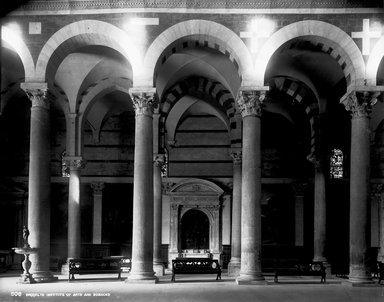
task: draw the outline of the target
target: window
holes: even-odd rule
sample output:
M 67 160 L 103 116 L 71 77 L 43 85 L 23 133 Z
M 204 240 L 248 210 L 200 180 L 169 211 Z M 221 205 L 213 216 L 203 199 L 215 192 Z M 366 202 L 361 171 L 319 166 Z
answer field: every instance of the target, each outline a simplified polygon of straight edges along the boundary
M 343 178 L 343 158 L 344 160 L 343 152 L 339 149 L 334 149 L 331 151 L 330 162 L 330 178 L 333 179 L 338 179 Z

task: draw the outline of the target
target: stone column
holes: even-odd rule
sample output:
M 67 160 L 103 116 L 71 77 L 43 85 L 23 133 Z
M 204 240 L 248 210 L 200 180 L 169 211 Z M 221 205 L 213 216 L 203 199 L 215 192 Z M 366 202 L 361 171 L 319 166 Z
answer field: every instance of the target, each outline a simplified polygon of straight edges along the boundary
M 68 258 L 79 258 L 81 255 L 81 214 L 80 191 L 80 170 L 84 167 L 84 162 L 81 157 L 75 156 L 69 156 L 64 158 L 65 161 L 70 170 L 69 184 L 68 205 Z
M 314 185 L 314 256 L 313 261 L 322 261 L 328 268 L 329 265 L 325 256 L 326 236 L 326 221 L 327 223 L 326 214 L 326 184 L 324 171 L 323 166 L 324 166 L 320 159 L 315 157 L 308 158 L 314 165 L 315 170 Z
M 242 116 L 243 120 L 242 177 L 241 219 L 241 265 L 240 274 L 236 280 L 237 284 L 265 284 L 266 282 L 262 274 L 261 265 L 261 153 L 260 140 L 261 131 L 260 131 L 262 103 L 265 97 L 266 89 L 259 91 L 241 89 L 239 93 L 237 100 Z
M 154 270 L 157 276 L 164 276 L 164 266 L 162 256 L 162 187 L 161 170 L 164 163 L 164 155 L 160 154 L 156 154 L 154 157 L 154 167 L 153 171 L 154 183 L 154 250 L 154 256 L 153 260 L 154 264 Z
M 153 122 L 152 118 L 154 105 L 156 107 L 155 96 L 155 88 L 145 90 L 133 88 L 129 92 L 134 105 L 136 114 L 135 127 L 134 175 L 133 212 L 132 258 L 132 268 L 126 282 L 147 282 L 156 283 L 157 279 L 153 270 L 153 223 L 154 215 L 153 174 Z
M 304 196 L 307 185 L 308 184 L 304 183 L 297 182 L 292 184 L 292 188 L 294 192 L 295 196 L 295 246 L 304 246 Z
M 103 195 L 104 183 L 92 183 L 91 186 L 93 190 L 93 236 L 92 243 L 95 244 L 101 244 L 102 240 L 102 199 Z
M 373 183 L 375 184 L 371 184 L 371 199 L 376 199 L 378 207 L 376 208 L 378 211 L 378 241 L 379 247 L 377 257 L 377 261 L 384 262 L 384 203 L 382 193 L 383 195 L 384 188 L 384 184 L 378 183 Z
M 50 160 L 51 156 L 50 147 L 50 104 L 47 95 L 47 87 L 46 83 L 22 83 L 21 87 L 26 93 L 32 103 L 31 112 L 30 147 L 29 170 L 28 218 L 28 226 L 30 233 L 29 242 L 31 247 L 39 249 L 37 254 L 31 255 L 31 259 L 32 265 L 30 270 L 36 282 L 48 282 L 57 280 L 49 270 L 50 248 L 50 189 L 51 185 L 50 174 Z
M 230 261 L 228 265 L 228 276 L 238 276 L 240 271 L 241 247 L 241 182 L 242 172 L 241 174 L 242 154 L 240 148 L 237 150 L 231 150 L 231 156 L 233 159 L 233 182 L 232 205 L 232 212 L 231 235 L 231 257 Z
M 367 267 L 367 256 L 369 224 L 369 208 L 370 164 L 370 141 L 369 118 L 372 107 L 375 103 L 379 94 L 364 90 L 355 90 L 343 97 L 341 101 L 346 108 L 346 110 L 351 112 L 352 118 L 351 125 L 352 129 L 351 138 L 351 157 L 350 180 L 350 260 L 349 281 L 353 283 L 371 283 L 372 279 Z

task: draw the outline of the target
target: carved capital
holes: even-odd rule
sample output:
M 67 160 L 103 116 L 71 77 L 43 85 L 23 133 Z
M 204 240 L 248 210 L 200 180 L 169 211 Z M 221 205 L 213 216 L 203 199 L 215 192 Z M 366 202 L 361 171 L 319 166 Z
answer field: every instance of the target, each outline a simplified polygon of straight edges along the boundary
M 103 183 L 91 183 L 91 187 L 93 190 L 93 194 L 96 195 L 102 195 L 104 187 L 105 187 L 105 184 Z
M 347 111 L 350 111 L 352 118 L 369 117 L 372 110 L 372 107 L 376 104 L 378 96 L 380 95 L 380 91 L 353 91 L 345 96 L 344 96 L 341 102 L 345 107 Z
M 152 117 L 154 112 L 154 108 L 157 108 L 158 104 L 158 101 L 155 93 L 155 89 L 154 88 L 145 90 L 135 89 L 133 88 L 129 90 L 129 93 L 134 105 L 136 116 L 144 115 Z
M 165 158 L 164 154 L 155 154 L 153 159 L 154 165 L 158 167 L 162 167 L 163 166 L 165 162 Z
M 24 90 L 26 94 L 32 103 L 32 107 L 39 107 L 50 110 L 50 102 L 48 92 L 48 88 L 47 83 L 34 83 L 26 82 L 20 84 L 20 88 Z
M 313 164 L 316 170 L 320 170 L 322 166 L 321 161 L 318 157 L 319 156 L 313 155 L 315 154 L 311 154 L 307 156 L 307 160 Z
M 230 153 L 230 155 L 233 160 L 233 164 L 236 165 L 241 165 L 242 163 L 242 151 L 240 150 L 232 150 Z
M 303 183 L 297 182 L 296 183 L 292 183 L 292 188 L 294 191 L 296 196 L 304 196 L 305 191 L 307 186 L 307 183 Z
M 241 114 L 243 118 L 247 116 L 253 115 L 256 116 L 261 117 L 263 102 L 266 96 L 266 91 L 264 90 L 240 90 L 238 95 L 237 98 L 237 103 L 239 107 Z
M 65 161 L 66 166 L 70 168 L 70 170 L 76 170 L 84 168 L 86 164 L 86 162 L 82 157 L 76 156 L 67 156 L 62 159 Z
M 372 184 L 371 185 L 371 196 L 381 197 L 382 193 L 383 195 L 384 189 L 384 184 L 378 183 L 374 183 Z

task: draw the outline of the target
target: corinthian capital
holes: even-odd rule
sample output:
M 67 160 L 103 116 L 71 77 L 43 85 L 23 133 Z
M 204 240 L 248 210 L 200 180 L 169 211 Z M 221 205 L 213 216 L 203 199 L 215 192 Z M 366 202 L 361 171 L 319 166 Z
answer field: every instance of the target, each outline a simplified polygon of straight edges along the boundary
M 341 100 L 341 102 L 345 107 L 347 111 L 350 111 L 352 118 L 367 117 L 369 116 L 372 110 L 373 105 L 375 105 L 377 101 L 378 96 L 380 95 L 380 91 L 373 91 L 355 90 L 344 96 Z
M 242 151 L 240 150 L 231 150 L 230 155 L 233 160 L 233 164 L 236 165 L 241 165 L 242 161 Z
M 266 96 L 266 90 L 240 90 L 237 97 L 237 103 L 239 107 L 242 116 L 244 119 L 244 117 L 252 115 L 260 117 L 262 112 L 263 102 Z
M 32 107 L 39 107 L 44 108 L 49 110 L 50 106 L 50 101 L 48 97 L 48 91 L 47 84 L 45 83 L 22 83 L 20 86 L 25 92 L 28 97 L 32 103 Z
M 154 108 L 157 108 L 158 104 L 158 100 L 157 100 L 155 92 L 155 88 L 144 89 L 136 88 L 130 88 L 129 93 L 133 102 L 135 110 L 136 116 L 143 115 L 149 116 L 152 117 L 154 112 Z
M 70 168 L 70 170 L 76 170 L 84 168 L 86 164 L 86 162 L 82 157 L 76 156 L 68 156 L 63 158 L 64 162 L 65 161 L 66 166 Z

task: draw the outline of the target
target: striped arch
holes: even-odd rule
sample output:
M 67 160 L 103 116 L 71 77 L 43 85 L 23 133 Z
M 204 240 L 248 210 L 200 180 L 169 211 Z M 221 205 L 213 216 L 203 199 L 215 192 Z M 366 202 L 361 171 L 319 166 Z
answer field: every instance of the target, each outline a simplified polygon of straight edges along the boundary
M 170 112 L 173 106 L 183 97 L 191 94 L 191 91 L 195 91 L 202 92 L 212 97 L 222 106 L 225 111 L 230 123 L 231 128 L 234 122 L 235 110 L 235 103 L 231 93 L 220 83 L 205 78 L 199 77 L 197 81 L 185 81 L 178 83 L 169 89 L 165 96 L 164 100 L 162 103 L 161 108 L 162 112 L 166 115 Z
M 136 49 L 135 44 L 131 39 L 127 33 L 115 26 L 105 22 L 94 20 L 83 20 L 68 25 L 56 32 L 46 43 L 40 53 L 36 66 L 36 77 L 37 81 L 44 81 L 47 79 L 53 79 L 54 74 L 65 56 L 80 47 L 91 45 L 105 46 L 114 49 L 122 54 L 128 60 L 132 67 L 134 74 L 138 70 L 143 58 L 140 52 Z
M 296 101 L 303 106 L 308 117 L 311 129 L 311 140 L 310 144 L 311 150 L 311 155 L 316 154 L 316 149 L 318 146 L 317 139 L 319 136 L 319 127 L 318 123 L 319 109 L 318 100 L 312 90 L 308 86 L 301 82 L 298 82 L 290 78 L 282 77 L 275 77 L 270 80 L 270 85 L 271 89 L 275 88 L 283 92 L 292 97 L 292 99 Z
M 156 39 L 150 46 L 144 58 L 144 68 L 142 76 L 142 84 L 149 86 L 153 85 L 153 79 L 157 61 L 164 63 L 169 53 L 163 53 L 171 44 L 180 39 L 182 40 L 181 47 L 185 47 L 185 43 L 195 46 L 195 45 L 206 46 L 217 50 L 228 56 L 238 69 L 240 77 L 245 85 L 250 84 L 253 76 L 253 64 L 252 57 L 248 49 L 238 35 L 226 27 L 218 23 L 205 20 L 188 20 L 177 24 L 169 28 L 159 35 Z M 171 47 L 170 53 L 174 52 L 174 51 Z
M 266 69 L 270 60 L 273 55 L 282 45 L 291 40 L 297 38 L 305 38 L 316 44 L 319 49 L 330 55 L 338 62 L 344 73 L 347 82 L 347 86 L 354 85 L 363 85 L 365 76 L 365 64 L 361 52 L 355 43 L 349 35 L 337 27 L 326 22 L 311 20 L 306 20 L 294 23 L 282 28 L 271 36 L 263 46 L 256 60 L 255 68 L 256 76 L 256 85 L 264 85 Z
M 384 57 L 384 36 L 382 36 L 378 42 L 376 44 L 369 57 L 367 64 L 366 77 L 368 86 L 369 85 L 373 85 L 373 86 L 377 85 L 376 80 L 377 82 L 377 75 L 379 67 L 381 61 Z
M 2 46 L 8 47 L 16 52 L 19 56 L 23 64 L 25 76 L 25 82 L 30 81 L 34 78 L 35 72 L 35 65 L 31 54 L 28 48 L 24 42 L 18 34 L 14 31 L 6 26 L 1 26 L 1 36 L 2 42 L 6 42 Z

